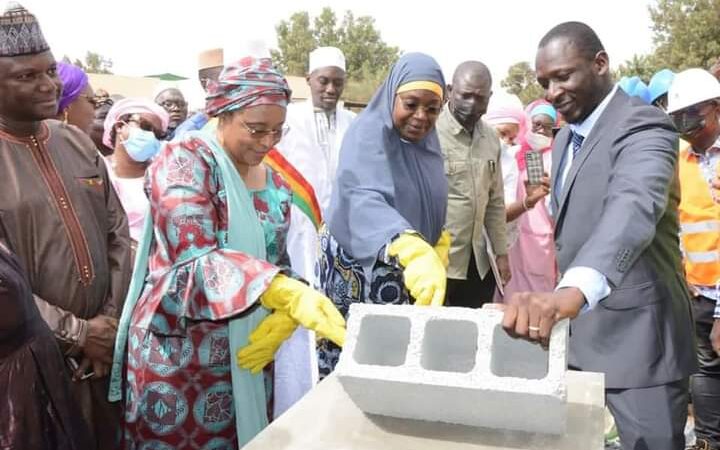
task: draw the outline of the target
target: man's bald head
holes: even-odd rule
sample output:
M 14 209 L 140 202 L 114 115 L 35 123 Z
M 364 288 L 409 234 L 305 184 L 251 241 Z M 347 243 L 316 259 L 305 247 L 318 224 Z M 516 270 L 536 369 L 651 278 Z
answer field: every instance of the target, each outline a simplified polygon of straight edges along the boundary
M 460 64 L 454 72 L 452 85 L 448 86 L 449 97 L 448 106 L 455 119 L 467 130 L 472 132 L 476 124 L 487 110 L 488 103 L 491 96 L 492 79 L 491 74 L 486 65 L 478 61 L 467 61 Z
M 490 71 L 484 63 L 477 61 L 465 61 L 457 67 L 453 75 L 452 83 L 457 84 L 463 80 L 470 78 L 485 82 L 490 86 L 492 83 L 492 77 Z

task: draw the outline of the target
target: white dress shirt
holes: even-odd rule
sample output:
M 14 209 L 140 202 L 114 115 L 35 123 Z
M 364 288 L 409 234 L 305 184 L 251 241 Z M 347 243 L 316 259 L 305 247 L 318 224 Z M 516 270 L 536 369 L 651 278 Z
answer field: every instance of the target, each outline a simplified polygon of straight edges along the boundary
M 587 304 L 582 311 L 591 310 L 603 299 L 610 295 L 611 289 L 606 276 L 592 268 L 583 266 L 569 267 L 559 282 L 556 290 L 571 287 L 578 288 L 584 295 Z M 576 133 L 586 139 L 590 134 L 594 126 L 606 108 L 617 89 L 617 84 L 603 100 L 583 122 L 569 125 L 572 132 Z M 573 162 L 573 145 L 571 140 L 567 148 L 563 159 L 564 163 L 559 172 L 560 176 L 559 192 L 561 193 Z M 581 146 L 579 153 L 585 150 Z

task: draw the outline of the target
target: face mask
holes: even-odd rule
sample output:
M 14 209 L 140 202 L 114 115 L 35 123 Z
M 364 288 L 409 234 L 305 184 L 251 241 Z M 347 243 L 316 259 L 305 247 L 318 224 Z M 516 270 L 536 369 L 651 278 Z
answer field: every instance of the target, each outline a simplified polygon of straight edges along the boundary
M 697 115 L 682 114 L 672 115 L 673 122 L 676 128 L 680 134 L 686 136 L 692 133 L 705 127 L 705 117 Z
M 452 111 L 454 116 L 461 118 L 461 120 L 466 121 L 474 118 L 473 115 L 474 111 L 472 106 L 463 103 L 453 102 L 452 107 Z
M 526 139 L 528 144 L 532 150 L 539 151 L 547 148 L 552 145 L 552 138 L 546 136 L 541 134 L 530 131 L 526 134 Z
M 155 136 L 153 132 L 140 129 L 136 127 L 130 127 L 128 137 L 123 143 L 124 146 L 128 154 L 134 161 L 141 162 L 147 161 L 157 154 L 161 147 L 161 143 Z

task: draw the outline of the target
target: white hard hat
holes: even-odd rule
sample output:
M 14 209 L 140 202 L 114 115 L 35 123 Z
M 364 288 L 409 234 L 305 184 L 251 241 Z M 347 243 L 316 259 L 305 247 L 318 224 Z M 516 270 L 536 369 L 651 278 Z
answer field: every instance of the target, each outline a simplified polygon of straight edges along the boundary
M 681 72 L 676 75 L 670 87 L 668 94 L 668 104 L 667 113 L 673 113 L 691 106 L 700 103 L 720 97 L 720 82 L 708 71 L 698 68 L 692 68 Z

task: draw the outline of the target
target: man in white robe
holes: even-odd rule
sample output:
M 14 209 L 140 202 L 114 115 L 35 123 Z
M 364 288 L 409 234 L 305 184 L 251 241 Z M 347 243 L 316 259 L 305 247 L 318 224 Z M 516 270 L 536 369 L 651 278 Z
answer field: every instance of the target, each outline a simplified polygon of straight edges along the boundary
M 310 53 L 307 81 L 311 91 L 311 99 L 305 102 L 288 105 L 286 122 L 290 130 L 276 147 L 282 154 L 302 175 L 314 189 L 322 215 L 326 212 L 330 202 L 331 191 L 334 181 L 342 139 L 355 114 L 344 108 L 340 99 L 346 83 L 345 57 L 340 49 L 333 47 L 320 47 Z M 318 380 L 314 336 L 304 328 L 298 328 L 293 337 L 282 346 L 276 355 L 275 376 L 275 417 L 281 414 L 303 396 Z M 318 234 L 313 222 L 297 207 L 293 205 L 287 246 L 293 270 L 310 282 L 317 285 L 315 270 L 318 248 Z
M 305 178 L 314 189 L 321 211 L 323 215 L 329 206 L 331 191 L 335 176 L 342 137 L 356 114 L 345 109 L 339 100 L 345 86 L 346 77 L 345 68 L 345 58 L 342 52 L 334 47 L 321 47 L 310 53 L 310 63 L 307 81 L 311 90 L 311 99 L 304 102 L 288 105 L 286 124 L 290 130 L 277 147 L 283 155 Z M 310 220 L 299 211 L 293 211 L 292 216 L 292 223 L 288 239 L 288 249 L 293 269 L 310 282 L 315 282 L 315 270 L 317 232 Z

